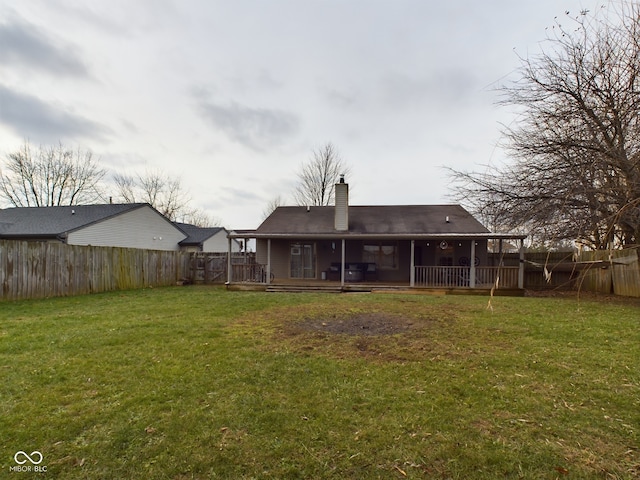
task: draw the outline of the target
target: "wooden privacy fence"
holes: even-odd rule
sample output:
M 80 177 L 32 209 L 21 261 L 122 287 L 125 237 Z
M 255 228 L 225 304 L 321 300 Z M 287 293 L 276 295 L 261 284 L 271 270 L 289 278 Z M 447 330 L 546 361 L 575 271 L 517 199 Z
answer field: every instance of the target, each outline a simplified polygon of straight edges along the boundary
M 174 285 L 180 280 L 189 276 L 189 253 L 177 251 L 163 251 L 108 247 L 78 246 L 56 243 L 11 241 L 0 240 L 0 300 L 12 300 L 84 294 L 114 290 Z
M 572 263 L 573 257 L 573 252 L 525 252 L 524 265 L 524 288 L 534 290 L 557 289 L 569 290 L 575 288 L 579 273 Z M 489 264 L 496 266 L 501 265 L 509 267 L 517 267 L 520 262 L 520 257 L 519 253 L 506 253 L 502 254 L 490 253 L 488 258 Z M 544 268 L 551 272 L 551 276 L 545 276 Z
M 525 252 L 525 270 L 524 287 L 530 289 L 569 289 L 636 297 L 640 297 L 640 268 L 638 260 L 638 248 L 632 248 L 621 250 L 589 251 L 583 252 L 575 258 L 574 252 Z M 505 254 L 500 257 L 504 265 L 516 265 L 519 260 L 517 254 Z M 498 256 L 490 256 L 490 261 L 498 261 Z
M 195 284 L 206 284 L 225 283 L 228 277 L 227 273 L 228 269 L 228 256 L 227 252 L 192 252 L 190 260 L 190 270 L 189 277 Z M 255 272 L 259 266 L 255 262 L 255 253 L 251 252 L 249 253 L 233 253 L 231 258 L 233 277 L 234 279 L 243 278 L 247 278 L 242 272 L 251 271 Z M 249 278 L 255 278 L 255 273 Z
M 583 252 L 580 257 L 581 262 L 593 262 L 592 264 L 586 263 L 582 273 L 581 284 L 581 289 L 602 293 L 612 293 L 625 296 L 640 297 L 640 267 L 638 259 L 638 249 L 632 249 Z

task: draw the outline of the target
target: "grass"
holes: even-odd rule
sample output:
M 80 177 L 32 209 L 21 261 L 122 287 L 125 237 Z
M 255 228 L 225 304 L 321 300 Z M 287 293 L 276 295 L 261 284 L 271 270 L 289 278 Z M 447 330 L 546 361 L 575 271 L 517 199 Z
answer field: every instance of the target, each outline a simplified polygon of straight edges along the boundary
M 489 312 L 486 298 L 356 294 L 274 294 L 226 291 L 220 288 L 192 287 L 156 289 L 0 304 L 0 478 L 26 478 L 29 474 L 12 471 L 16 451 L 41 451 L 48 471 L 31 476 L 66 479 L 156 478 L 160 479 L 419 478 L 628 479 L 640 477 L 640 308 L 637 304 L 563 298 L 495 298 Z M 383 335 L 336 333 L 328 327 L 368 316 L 387 318 L 406 328 Z

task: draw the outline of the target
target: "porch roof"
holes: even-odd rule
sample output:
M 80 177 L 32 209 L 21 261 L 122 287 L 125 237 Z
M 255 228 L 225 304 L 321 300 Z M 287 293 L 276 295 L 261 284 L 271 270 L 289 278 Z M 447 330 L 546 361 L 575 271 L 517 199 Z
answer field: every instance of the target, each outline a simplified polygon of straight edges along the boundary
M 455 233 L 449 234 L 361 234 L 346 232 L 336 232 L 332 234 L 269 234 L 261 233 L 257 230 L 237 230 L 227 236 L 228 238 L 241 239 L 247 238 L 258 239 L 307 239 L 314 240 L 351 239 L 355 240 L 360 239 L 399 240 L 432 240 L 455 239 L 480 239 L 509 240 L 524 239 L 528 236 L 520 234 L 494 233 L 459 234 Z
M 336 239 L 442 239 L 461 238 L 512 239 L 524 239 L 527 235 L 491 233 L 467 211 L 459 205 L 397 205 L 395 206 L 349 206 L 349 227 L 347 231 L 337 231 L 334 227 L 334 207 L 330 206 L 323 207 L 313 206 L 278 207 L 256 230 L 239 230 L 228 236 L 232 238 L 261 238 Z

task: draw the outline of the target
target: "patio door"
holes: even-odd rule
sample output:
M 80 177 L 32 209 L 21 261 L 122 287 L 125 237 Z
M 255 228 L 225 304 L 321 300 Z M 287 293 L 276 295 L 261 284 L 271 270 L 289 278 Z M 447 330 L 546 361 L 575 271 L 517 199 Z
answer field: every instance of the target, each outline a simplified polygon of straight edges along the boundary
M 290 277 L 298 279 L 311 279 L 316 278 L 315 269 L 315 243 L 291 243 L 290 258 Z

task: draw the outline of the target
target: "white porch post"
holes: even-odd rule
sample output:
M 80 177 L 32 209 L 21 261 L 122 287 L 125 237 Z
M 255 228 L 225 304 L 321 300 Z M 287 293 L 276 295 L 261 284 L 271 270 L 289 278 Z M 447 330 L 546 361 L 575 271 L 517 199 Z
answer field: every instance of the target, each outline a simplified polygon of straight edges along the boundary
M 232 244 L 232 240 L 229 236 L 228 238 L 228 242 L 227 263 L 227 284 L 230 284 L 232 281 L 232 273 L 231 260 Z
M 269 285 L 271 280 L 270 281 L 271 273 L 271 238 L 267 239 L 267 254 L 266 281 L 267 285 Z
M 410 287 L 414 287 L 415 285 L 415 240 L 411 239 L 411 250 L 410 257 L 411 255 L 410 264 Z
M 341 241 L 341 287 L 344 287 L 345 279 L 345 271 L 346 251 L 345 253 L 346 240 L 343 238 Z
M 470 288 L 475 288 L 476 284 L 476 267 L 475 263 L 476 251 L 476 243 L 475 239 L 471 239 L 470 264 L 470 271 L 469 284 Z
M 518 289 L 524 289 L 524 266 L 525 258 L 524 239 L 520 239 L 519 258 L 518 284 Z

